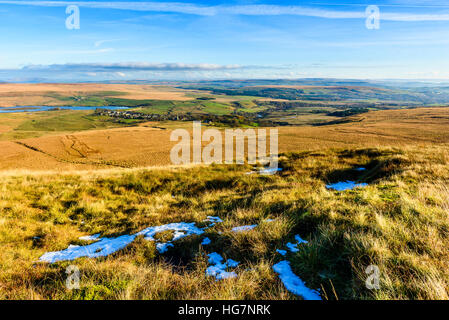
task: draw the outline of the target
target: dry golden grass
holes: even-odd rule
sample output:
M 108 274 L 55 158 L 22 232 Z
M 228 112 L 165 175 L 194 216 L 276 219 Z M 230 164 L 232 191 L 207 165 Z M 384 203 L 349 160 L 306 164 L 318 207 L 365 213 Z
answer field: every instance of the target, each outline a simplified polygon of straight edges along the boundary
M 105 84 L 80 84 L 0 84 L 0 107 L 22 106 L 33 105 L 44 105 L 57 106 L 62 103 L 57 99 L 47 96 L 48 93 L 55 93 L 67 97 L 80 94 L 116 91 L 126 94 L 118 96 L 122 98 L 131 99 L 177 100 L 183 101 L 192 99 L 185 95 L 194 91 L 186 90 L 179 90 L 172 87 L 156 85 Z
M 448 209 L 449 147 L 435 146 L 373 149 L 339 149 L 285 154 L 280 162 L 285 172 L 275 176 L 243 175 L 249 168 L 245 166 L 206 166 L 164 169 L 114 169 L 102 171 L 83 171 L 60 174 L 50 173 L 21 173 L 1 175 L 0 218 L 0 299 L 287 299 L 295 297 L 287 292 L 270 267 L 282 258 L 274 252 L 298 234 L 310 242 L 297 253 L 288 255 L 294 270 L 312 288 L 322 288 L 323 295 L 332 299 L 391 299 L 448 299 L 448 257 L 449 222 Z M 100 232 L 104 237 L 132 233 L 149 226 L 182 221 L 200 223 L 208 215 L 219 215 L 224 221 L 205 233 L 213 241 L 207 248 L 200 245 L 202 237 L 194 236 L 180 241 L 164 255 L 157 254 L 153 243 L 139 239 L 125 249 L 105 258 L 61 262 L 51 265 L 35 262 L 44 252 L 64 249 L 70 244 L 82 244 L 78 236 Z M 214 251 L 241 262 L 236 279 L 217 282 L 203 273 L 207 265 L 205 254 Z M 370 186 L 344 193 L 325 189 L 325 183 L 361 175 L 352 169 L 359 166 L 367 167 L 362 177 Z M 64 287 L 65 269 L 71 263 L 81 269 L 81 290 L 69 290 Z M 364 284 L 366 277 L 364 270 L 372 263 L 381 269 L 380 290 L 368 290 Z M 232 233 L 230 228 L 254 223 L 260 226 L 248 232 Z
M 449 185 L 449 117 L 447 108 L 371 112 L 354 118 L 351 123 L 319 127 L 279 127 L 282 174 L 273 176 L 245 175 L 250 166 L 199 166 L 167 167 L 170 147 L 169 132 L 177 126 L 189 127 L 190 123 L 153 123 L 133 127 L 46 135 L 36 138 L 0 142 L 3 151 L 0 157 L 0 299 L 296 299 L 287 291 L 270 267 L 282 258 L 274 250 L 283 248 L 297 233 L 310 242 L 296 254 L 287 254 L 294 271 L 313 289 L 321 288 L 324 299 L 449 299 Z M 180 221 L 201 223 L 207 215 L 220 216 L 224 221 L 205 233 L 213 241 L 210 247 L 200 246 L 202 237 L 194 236 L 182 240 L 164 255 L 156 253 L 154 243 L 138 239 L 126 248 L 106 258 L 77 260 L 50 265 L 35 262 L 45 252 L 65 249 L 70 244 L 80 244 L 79 236 L 100 232 L 103 236 L 113 236 L 135 232 L 150 226 Z M 241 262 L 237 278 L 218 282 L 204 274 L 207 263 L 205 254 L 214 251 Z M 325 183 L 358 178 L 369 183 L 368 187 L 345 192 L 335 192 L 325 188 Z M 67 290 L 65 269 L 71 263 L 81 269 L 81 290 Z M 371 264 L 377 265 L 381 270 L 380 290 L 367 290 L 365 268 Z M 258 223 L 257 229 L 237 234 L 230 231 L 232 227 Z M 116 168 L 117 164 L 131 167 L 160 166 L 151 168 Z M 368 170 L 362 173 L 352 170 L 361 165 Z M 163 130 L 151 126 L 168 127 Z
M 0 157 L 0 169 L 7 170 L 23 169 L 46 170 L 50 169 L 69 170 L 104 168 L 111 166 L 140 167 L 170 165 L 170 150 L 176 142 L 170 142 L 171 130 L 180 127 L 191 130 L 191 122 L 155 123 L 143 124 L 133 127 L 65 133 L 52 132 L 38 138 L 21 139 L 15 140 L 42 152 L 35 151 L 14 142 L 0 142 L 3 147 Z M 343 124 L 314 127 L 279 127 L 279 152 L 307 150 L 318 150 L 335 147 L 371 147 L 394 146 L 445 144 L 449 142 L 449 108 L 422 108 L 421 109 L 405 110 L 377 111 L 353 117 L 354 122 Z

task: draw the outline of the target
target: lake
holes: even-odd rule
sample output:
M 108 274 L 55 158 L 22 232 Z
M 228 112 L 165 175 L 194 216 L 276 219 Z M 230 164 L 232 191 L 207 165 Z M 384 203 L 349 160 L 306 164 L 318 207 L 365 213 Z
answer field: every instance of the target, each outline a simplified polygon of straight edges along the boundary
M 0 113 L 9 113 L 28 112 L 51 111 L 56 109 L 63 110 L 87 110 L 104 109 L 115 110 L 126 109 L 129 107 L 117 106 L 104 106 L 100 107 L 90 106 L 15 106 L 17 107 L 12 107 L 0 108 Z

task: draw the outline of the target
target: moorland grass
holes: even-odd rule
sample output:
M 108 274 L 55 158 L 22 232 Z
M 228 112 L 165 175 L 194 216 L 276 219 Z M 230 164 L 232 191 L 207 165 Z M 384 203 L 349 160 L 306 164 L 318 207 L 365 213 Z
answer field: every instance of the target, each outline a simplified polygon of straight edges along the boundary
M 284 288 L 271 266 L 283 258 L 275 250 L 284 249 L 287 242 L 292 242 L 296 233 L 310 242 L 297 253 L 288 253 L 286 258 L 291 261 L 294 272 L 302 278 L 310 288 L 319 289 L 324 299 L 449 299 L 449 271 L 447 264 L 449 257 L 449 148 L 442 146 L 419 148 L 338 149 L 283 154 L 280 163 L 285 170 L 274 176 L 245 175 L 250 166 L 201 166 L 185 168 L 113 170 L 59 174 L 18 173 L 1 175 L 0 214 L 0 299 L 296 299 Z M 109 236 L 133 233 L 148 227 L 173 222 L 196 222 L 199 226 L 208 215 L 221 217 L 223 222 L 206 231 L 205 235 L 183 238 L 164 254 L 157 253 L 153 242 L 138 238 L 126 248 L 107 257 L 49 264 L 36 262 L 43 253 L 64 249 L 70 244 L 86 245 L 77 237 L 98 233 Z M 207 254 L 214 251 L 240 262 L 237 278 L 219 281 L 205 275 Z M 369 187 L 340 192 L 325 189 L 326 183 L 347 179 L 369 182 Z M 66 268 L 72 263 L 81 269 L 81 289 L 69 290 L 65 288 Z M 374 264 L 380 268 L 380 290 L 370 290 L 365 287 L 366 267 Z M 230 232 L 233 227 L 258 223 L 258 228 L 242 233 Z M 208 236 L 213 242 L 207 246 L 201 246 L 202 236 Z M 356 167 L 366 167 L 364 172 L 355 171 Z M 171 233 L 158 235 L 170 239 Z

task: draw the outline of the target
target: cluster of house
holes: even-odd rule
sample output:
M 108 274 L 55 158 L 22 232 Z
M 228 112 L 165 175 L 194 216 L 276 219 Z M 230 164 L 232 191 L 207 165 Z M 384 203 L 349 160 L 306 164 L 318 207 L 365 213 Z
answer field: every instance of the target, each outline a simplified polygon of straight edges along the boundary
M 242 125 L 248 125 L 253 126 L 255 122 L 260 127 L 270 127 L 280 125 L 289 125 L 285 122 L 274 122 L 270 120 L 263 120 L 260 115 L 241 115 L 237 114 L 225 115 L 203 114 L 199 113 L 190 113 L 174 114 L 170 113 L 160 114 L 156 114 L 152 113 L 150 114 L 126 110 L 117 110 L 101 109 L 99 108 L 95 110 L 95 114 L 98 115 L 106 116 L 123 119 L 132 119 L 150 121 L 200 121 L 206 124 L 219 124 L 234 127 L 238 127 Z
M 190 121 L 195 120 L 193 116 L 186 114 L 148 114 L 132 111 L 122 111 L 103 109 L 96 109 L 95 114 L 100 115 L 113 117 L 117 118 L 128 119 L 139 119 L 153 121 L 175 120 L 178 121 Z

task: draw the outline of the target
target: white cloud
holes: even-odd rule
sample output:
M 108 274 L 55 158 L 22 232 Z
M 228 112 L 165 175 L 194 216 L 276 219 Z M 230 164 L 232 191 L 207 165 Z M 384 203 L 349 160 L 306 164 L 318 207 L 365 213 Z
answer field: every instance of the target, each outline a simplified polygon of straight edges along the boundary
M 57 55 L 89 55 L 102 54 L 112 52 L 115 50 L 112 48 L 102 48 L 104 49 L 86 50 L 54 50 L 42 51 L 38 51 L 32 52 L 35 54 Z
M 110 40 L 105 39 L 107 40 L 99 40 L 94 43 L 94 46 L 97 47 L 98 47 L 104 44 L 104 43 L 108 43 L 112 42 L 121 41 L 121 39 L 108 39 Z
M 222 5 L 208 6 L 185 3 L 169 2 L 120 2 L 80 1 L 68 2 L 70 1 L 41 1 L 0 1 L 0 4 L 7 4 L 50 7 L 64 7 L 68 5 L 77 5 L 81 7 L 104 9 L 111 9 L 150 12 L 166 12 L 188 14 L 204 16 L 212 16 L 220 14 L 241 15 L 257 15 L 262 16 L 273 15 L 290 15 L 305 16 L 332 19 L 362 19 L 366 18 L 365 11 L 359 8 L 354 11 L 333 10 L 299 6 L 265 5 Z M 414 22 L 423 21 L 449 21 L 449 13 L 421 13 L 417 14 L 401 12 L 402 13 L 393 13 L 386 11 L 382 7 L 381 14 L 381 20 L 394 21 Z

